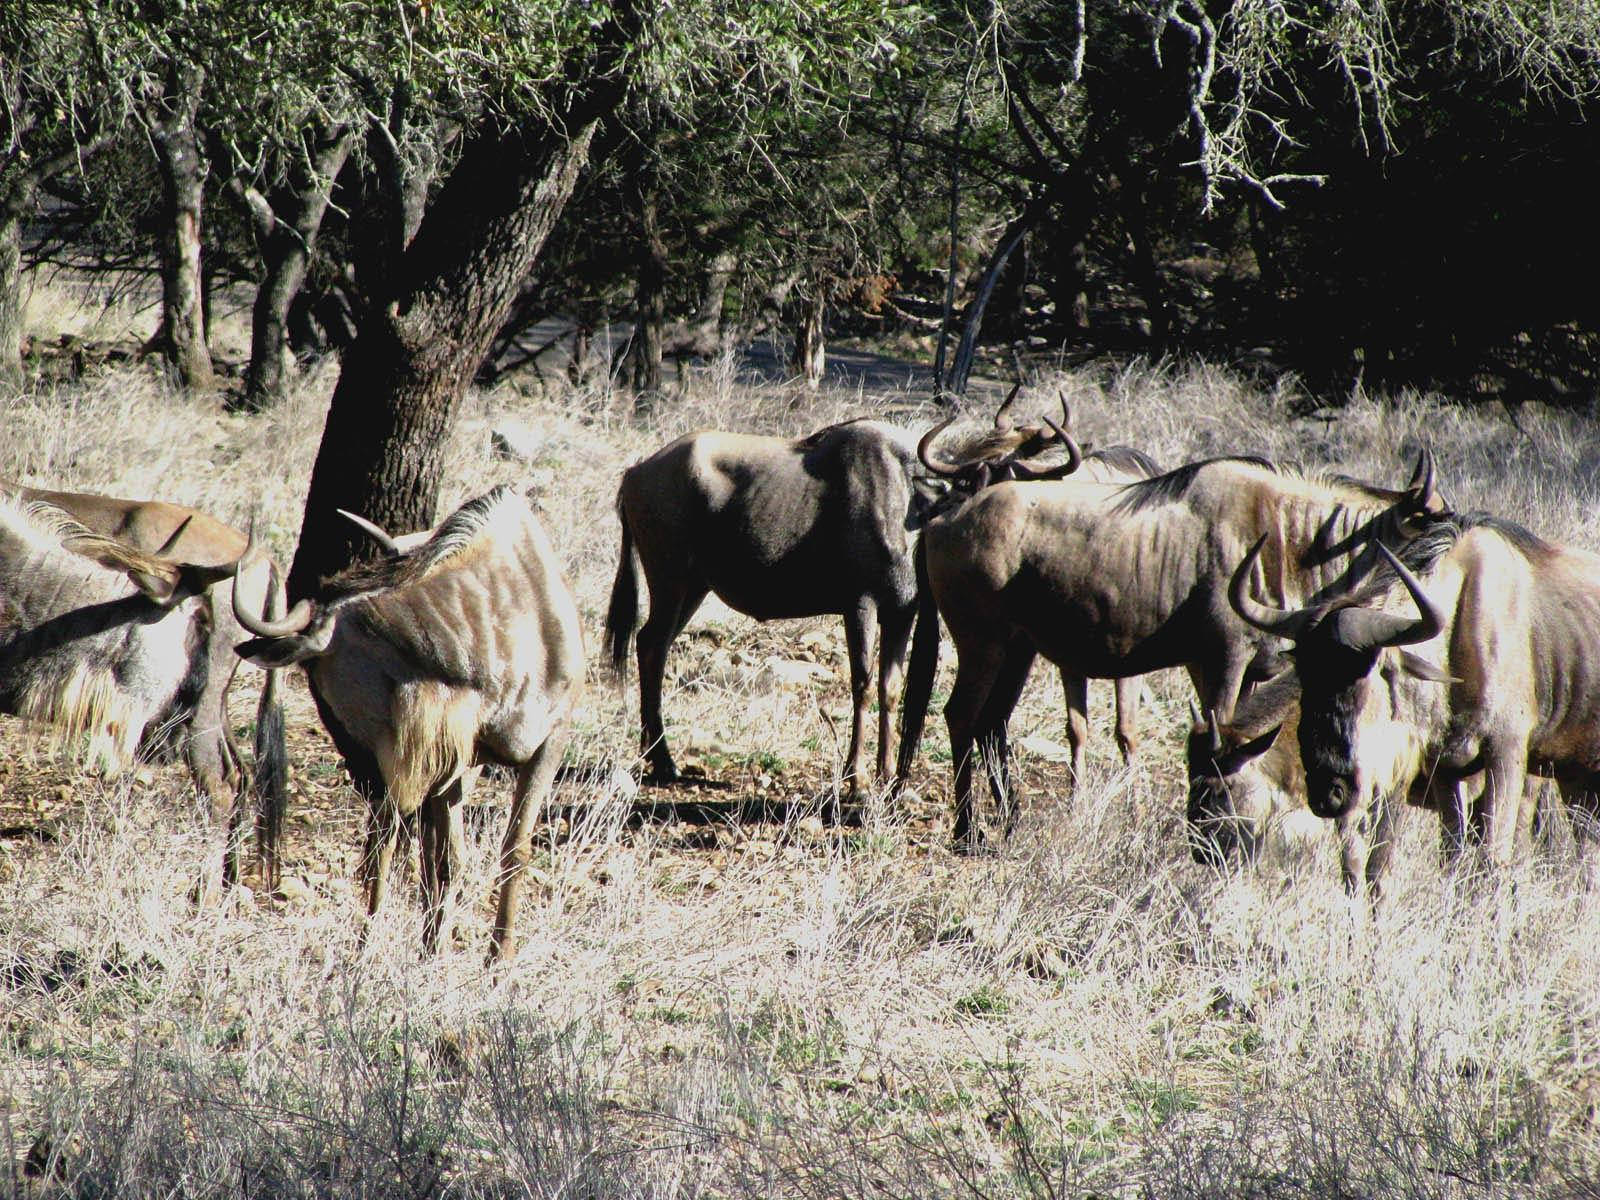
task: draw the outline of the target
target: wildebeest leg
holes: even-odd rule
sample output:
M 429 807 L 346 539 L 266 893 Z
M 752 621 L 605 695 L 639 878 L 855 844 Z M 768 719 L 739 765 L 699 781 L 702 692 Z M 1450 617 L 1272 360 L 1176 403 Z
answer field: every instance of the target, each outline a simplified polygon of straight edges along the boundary
M 641 704 L 641 751 L 650 764 L 649 779 L 670 782 L 679 776 L 665 738 L 661 707 L 661 692 L 668 649 L 707 594 L 705 586 L 673 581 L 659 581 L 652 577 L 650 581 L 650 615 L 636 636 Z
M 1374 801 L 1369 817 L 1368 844 L 1364 876 L 1367 894 L 1375 903 L 1380 893 L 1382 876 L 1385 872 L 1392 853 L 1395 833 L 1395 814 L 1398 806 L 1395 799 L 1380 797 Z
M 1088 681 L 1086 677 L 1071 674 L 1064 669 L 1060 673 L 1066 709 L 1066 729 L 1068 745 L 1070 751 L 1072 783 L 1075 787 L 1083 778 L 1088 734 L 1087 709 Z
M 366 838 L 360 869 L 369 917 L 376 913 L 383 900 L 392 863 L 400 819 L 395 807 L 384 795 L 369 805 Z
M 436 952 L 449 907 L 452 889 L 463 853 L 460 803 L 463 795 L 462 777 L 458 776 L 450 785 L 429 795 L 420 811 L 420 873 L 425 915 L 423 937 L 424 951 L 430 954 Z
M 1004 834 L 1008 839 L 1015 826 L 1019 804 L 1010 779 L 1008 724 L 1037 654 L 1030 640 L 1017 636 L 1008 646 L 1005 660 L 991 688 L 979 722 L 978 744 L 983 756 L 992 793 L 1002 813 Z
M 954 772 L 954 822 L 952 832 L 953 847 L 961 853 L 976 850 L 977 831 L 972 812 L 973 769 L 972 754 L 979 721 L 994 683 L 1004 664 L 1005 648 L 1003 644 L 990 642 L 964 644 L 957 642 L 958 658 L 956 678 L 944 711 L 949 736 Z
M 531 851 L 531 837 L 535 819 L 545 805 L 569 735 L 565 729 L 554 732 L 519 771 L 501 855 L 497 907 L 488 958 L 490 963 L 506 960 L 514 951 L 514 923 Z
M 895 715 L 901 699 L 908 650 L 916 611 L 915 605 L 901 609 L 890 609 L 879 606 L 879 746 L 876 777 L 880 785 L 889 779 Z
M 875 605 L 869 597 L 863 597 L 844 613 L 852 708 L 851 731 L 844 776 L 846 786 L 853 798 L 860 785 L 871 672 Z
M 1510 863 L 1522 847 L 1528 845 L 1531 839 L 1532 809 L 1525 801 L 1526 783 L 1526 739 L 1511 737 L 1485 738 L 1483 750 L 1485 784 L 1481 804 L 1490 860 L 1499 866 Z
M 1142 679 L 1139 675 L 1115 679 L 1116 721 L 1115 738 L 1124 764 L 1131 763 L 1137 750 L 1139 740 L 1137 731 L 1139 698 Z

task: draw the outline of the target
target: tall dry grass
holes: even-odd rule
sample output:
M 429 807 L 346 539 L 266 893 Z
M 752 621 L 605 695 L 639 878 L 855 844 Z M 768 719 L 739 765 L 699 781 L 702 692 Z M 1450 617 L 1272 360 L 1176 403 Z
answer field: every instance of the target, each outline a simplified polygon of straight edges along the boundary
M 1333 857 L 1218 873 L 1192 863 L 1180 829 L 1185 689 L 1175 677 L 1151 679 L 1140 761 L 1115 765 L 1098 684 L 1089 783 L 1068 799 L 1060 766 L 1024 758 L 1032 799 L 1016 837 L 989 857 L 961 861 L 942 850 L 948 750 L 934 733 L 920 807 L 871 806 L 860 828 L 826 828 L 806 808 L 836 773 L 848 701 L 836 620 L 754 624 L 711 605 L 673 651 L 666 712 L 684 755 L 749 792 L 797 801 L 768 822 L 639 821 L 615 786 L 576 775 L 557 796 L 565 815 L 540 829 L 522 951 L 498 973 L 481 968 L 501 813 L 491 813 L 470 836 L 455 950 L 422 960 L 414 886 L 402 882 L 359 945 L 352 873 L 358 817 L 298 688 L 289 901 L 235 894 L 202 912 L 189 899 L 204 852 L 204 810 L 172 767 L 109 783 L 67 771 L 6 723 L 0 804 L 16 824 L 35 811 L 55 841 L 0 837 L 0 1187 L 19 1195 L 211 1197 L 1600 1196 L 1600 892 L 1594 854 L 1559 821 L 1530 860 L 1499 876 L 1441 867 L 1428 815 L 1406 815 L 1388 892 L 1375 915 L 1343 895 Z M 1098 443 L 1134 441 L 1169 466 L 1205 454 L 1250 451 L 1404 483 L 1418 444 L 1432 445 L 1450 499 L 1521 520 L 1547 536 L 1596 547 L 1593 487 L 1600 440 L 1582 420 L 1524 407 L 1518 420 L 1424 396 L 1357 397 L 1330 422 L 1304 417 L 1292 386 L 1265 391 L 1218 367 L 1142 366 L 1059 375 L 1031 394 L 1042 411 L 1066 388 L 1079 432 Z M 270 417 L 234 417 L 132 369 L 4 403 L 0 476 L 186 501 L 259 526 L 287 558 L 333 377 L 321 372 Z M 627 460 L 692 427 L 802 430 L 891 401 L 748 385 L 724 362 L 644 419 L 604 388 L 474 394 L 452 450 L 451 502 L 505 479 L 534 484 L 595 644 L 616 552 L 613 484 Z M 594 674 L 573 756 L 584 763 L 625 760 L 635 740 L 632 693 Z M 1060 737 L 1060 692 L 1041 673 L 1019 708 L 1016 733 Z M 529 465 L 494 458 L 487 431 L 507 419 L 535 429 L 541 445 Z M 829 669 L 815 684 L 790 683 L 765 668 L 770 657 L 810 659 Z

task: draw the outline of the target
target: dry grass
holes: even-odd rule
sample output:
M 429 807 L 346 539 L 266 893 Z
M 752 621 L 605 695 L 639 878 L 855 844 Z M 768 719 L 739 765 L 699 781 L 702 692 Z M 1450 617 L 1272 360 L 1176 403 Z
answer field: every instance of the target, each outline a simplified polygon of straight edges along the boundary
M 1444 872 L 1425 816 L 1405 821 L 1390 892 L 1374 918 L 1341 894 L 1333 859 L 1220 875 L 1191 863 L 1181 833 L 1181 743 L 1186 693 L 1176 678 L 1151 679 L 1142 759 L 1126 771 L 1112 761 L 1108 686 L 1095 684 L 1090 785 L 1068 800 L 1058 765 L 1023 759 L 1032 804 L 1017 837 L 993 857 L 959 861 L 942 850 L 948 752 L 933 732 L 920 801 L 894 813 L 875 805 L 860 828 L 827 829 L 811 814 L 837 771 L 848 706 L 838 621 L 755 624 L 710 604 L 673 652 L 666 709 L 680 755 L 736 786 L 723 798 L 771 798 L 782 819 L 740 822 L 635 821 L 627 800 L 592 782 L 565 785 L 566 816 L 542 828 L 521 953 L 497 974 L 481 969 L 500 811 L 471 837 L 456 951 L 420 960 L 414 886 L 401 884 L 359 949 L 353 876 L 359 819 L 298 680 L 291 692 L 293 770 L 287 900 L 237 894 L 201 913 L 188 900 L 204 850 L 203 811 L 173 766 L 103 783 L 55 762 L 16 721 L 0 724 L 0 1013 L 0 1189 L 79 1196 L 1431 1196 L 1600 1195 L 1600 877 L 1564 828 L 1504 877 Z M 1600 437 L 1559 413 L 1467 410 L 1427 397 L 1359 398 L 1333 422 L 1292 418 L 1293 393 L 1263 394 L 1222 369 L 1134 367 L 1115 375 L 1064 375 L 1079 431 L 1096 442 L 1135 441 L 1167 465 L 1218 452 L 1262 452 L 1403 483 L 1419 437 L 1435 447 L 1449 497 L 1521 520 L 1551 537 L 1600 547 L 1593 492 Z M 4 403 L 0 476 L 195 503 L 241 523 L 254 515 L 287 559 L 332 377 L 323 372 L 271 417 L 234 417 L 133 369 Z M 595 645 L 616 553 L 613 483 L 625 462 L 683 430 L 709 426 L 799 431 L 884 401 L 745 386 L 726 366 L 691 378 L 685 395 L 643 423 L 607 391 L 474 395 L 457 437 L 448 502 L 508 479 L 534 483 Z M 573 756 L 585 762 L 625 759 L 634 740 L 633 694 L 595 673 Z M 1026 694 L 1015 732 L 1060 739 L 1059 688 L 1042 672 Z M 542 447 L 530 467 L 492 457 L 487 428 L 506 418 L 538 430 Z M 812 684 L 785 683 L 765 668 L 769 657 L 815 661 L 828 669 Z

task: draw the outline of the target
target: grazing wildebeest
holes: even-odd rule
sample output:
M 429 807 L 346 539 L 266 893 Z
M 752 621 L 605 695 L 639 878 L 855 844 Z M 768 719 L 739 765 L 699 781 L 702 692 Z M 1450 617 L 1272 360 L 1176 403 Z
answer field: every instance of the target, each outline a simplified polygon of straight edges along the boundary
M 182 733 L 198 718 L 198 705 L 209 686 L 210 586 L 233 572 L 233 566 L 197 565 L 144 553 L 117 540 L 92 532 L 64 510 L 45 503 L 0 496 L 0 711 L 55 724 L 67 738 L 87 733 L 91 755 L 110 773 L 125 769 L 139 749 L 170 727 Z M 230 845 L 238 806 L 211 796 L 226 847 Z M 221 876 L 221 863 L 204 875 L 207 882 Z
M 853 711 L 845 778 L 854 791 L 862 776 L 874 616 L 879 630 L 879 750 L 876 769 L 880 782 L 888 777 L 892 726 L 919 591 L 911 551 L 927 502 L 918 489 L 919 467 L 915 435 L 878 421 L 858 420 L 826 427 L 800 439 L 704 431 L 679 438 L 625 471 L 616 497 L 623 539 L 605 626 L 613 667 L 622 670 L 638 618 L 640 566 L 650 592 L 649 614 L 636 638 L 641 706 L 641 748 L 655 781 L 674 780 L 678 772 L 665 738 L 660 703 L 667 650 L 706 595 L 712 591 L 733 608 L 759 620 L 841 613 L 845 621 Z M 1040 449 L 1054 440 L 1053 433 L 1011 427 L 1002 407 L 993 437 L 975 455 L 996 462 Z
M 1177 665 L 1188 668 L 1204 708 L 1228 721 L 1252 660 L 1276 645 L 1233 614 L 1227 585 L 1235 563 L 1257 538 L 1267 536 L 1267 577 L 1277 594 L 1305 599 L 1342 586 L 1371 558 L 1373 543 L 1405 541 L 1443 509 L 1428 454 L 1422 454 L 1410 488 L 1396 493 L 1341 479 L 1313 479 L 1259 460 L 1232 458 L 1195 463 L 1154 478 L 1124 485 L 1075 482 L 1003 483 L 984 489 L 951 513 L 929 521 L 924 532 L 930 586 L 958 654 L 957 680 L 945 711 L 956 771 L 954 836 L 958 845 L 971 845 L 977 833 L 971 814 L 972 749 L 981 737 L 986 759 L 998 762 L 1004 792 L 1004 728 L 1036 653 L 1080 676 L 1119 678 Z M 920 693 L 907 699 L 908 710 L 927 701 Z M 1014 819 L 1015 804 L 1007 803 L 1007 829 Z
M 158 500 L 131 500 L 93 494 L 38 489 L 0 480 L 0 492 L 28 501 L 44 501 L 68 513 L 94 533 L 114 538 L 140 551 L 204 567 L 233 567 L 248 544 L 245 534 L 199 510 Z M 227 697 L 239 660 L 233 649 L 244 633 L 232 614 L 232 570 L 207 593 L 207 675 L 190 719 L 186 722 L 181 750 L 199 789 L 208 797 L 214 812 L 224 813 L 240 800 L 246 788 L 246 773 L 228 720 Z M 277 846 L 286 802 L 286 757 L 283 716 L 275 671 L 268 671 L 258 700 L 254 742 L 255 764 L 249 787 L 256 800 L 258 849 L 265 886 L 276 887 L 278 876 Z M 264 559 L 260 568 L 267 574 L 275 612 L 281 612 L 283 586 L 276 566 Z M 225 883 L 237 879 L 237 855 L 231 845 L 222 868 Z
M 1075 480 L 1113 484 L 1129 483 L 1162 474 L 1161 469 L 1149 456 L 1133 447 L 1118 445 L 1072 457 L 1054 474 L 1008 458 L 994 464 L 982 458 L 947 463 L 932 452 L 930 444 L 943 425 L 933 428 L 919 443 L 918 456 L 931 473 L 952 481 L 952 490 L 935 511 L 948 513 L 982 488 L 1008 480 L 1046 480 L 1071 474 Z M 919 701 L 906 709 L 898 774 L 905 777 L 920 738 L 927 696 L 937 667 L 937 612 L 931 606 L 919 622 L 912 657 L 910 692 Z M 1067 714 L 1067 735 L 1074 783 L 1083 777 L 1088 733 L 1087 704 L 1088 679 L 1063 667 L 1060 672 Z M 1124 762 L 1130 762 L 1136 750 L 1138 698 L 1142 680 L 1136 675 L 1114 680 L 1116 711 L 1115 738 Z M 1046 419 L 1059 441 L 1071 442 L 1063 427 L 1071 421 L 1063 399 L 1063 426 Z M 997 780 L 998 763 L 989 762 L 992 783 Z M 925 574 L 925 564 L 919 562 L 919 571 Z
M 1531 830 L 1537 805 L 1525 786 L 1528 772 L 1555 778 L 1569 802 L 1600 792 L 1600 663 L 1591 644 L 1600 623 L 1600 556 L 1547 542 L 1514 523 L 1476 513 L 1445 520 L 1380 563 L 1333 598 L 1290 609 L 1256 600 L 1249 592 L 1262 549 L 1254 546 L 1235 570 L 1229 596 L 1241 617 L 1263 632 L 1294 640 L 1294 666 L 1302 691 L 1298 736 L 1310 806 L 1319 816 L 1340 819 L 1363 815 L 1376 851 L 1386 843 L 1394 798 L 1426 779 L 1440 797 L 1447 838 L 1459 843 L 1473 826 L 1482 828 L 1491 860 L 1504 863 Z M 1465 782 L 1481 770 L 1484 782 L 1476 811 L 1462 811 Z M 1383 865 L 1382 854 L 1367 870 L 1368 883 L 1375 887 Z
M 517 775 L 510 818 L 501 853 L 497 910 L 491 938 L 491 958 L 509 955 L 535 816 L 549 795 L 585 670 L 578 609 L 528 497 L 504 485 L 467 503 L 410 552 L 347 569 L 279 620 L 262 620 L 235 601 L 239 621 L 256 636 L 237 651 L 262 666 L 304 665 L 325 725 L 356 779 L 379 781 L 365 790 L 370 815 L 362 869 L 369 915 L 381 904 L 400 822 L 420 819 L 425 948 L 436 948 L 460 854 L 460 804 L 464 775 L 476 763 L 493 762 L 513 768 Z

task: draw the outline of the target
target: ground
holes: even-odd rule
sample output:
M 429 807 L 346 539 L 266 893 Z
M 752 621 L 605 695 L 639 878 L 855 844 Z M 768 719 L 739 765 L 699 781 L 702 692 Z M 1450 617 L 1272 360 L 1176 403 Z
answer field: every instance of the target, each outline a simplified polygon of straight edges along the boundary
M 1016 835 L 969 859 L 948 852 L 949 756 L 937 710 L 951 675 L 945 662 L 911 799 L 894 806 L 875 793 L 837 825 L 829 819 L 849 716 L 841 626 L 831 618 L 758 625 L 710 603 L 672 651 L 665 706 L 680 765 L 704 771 L 703 783 L 633 792 L 636 679 L 613 680 L 596 650 L 618 544 L 611 499 L 622 466 L 688 428 L 719 427 L 793 432 L 887 406 L 911 426 L 934 419 L 917 397 L 751 383 L 728 363 L 687 376 L 681 392 L 646 418 L 606 388 L 504 388 L 473 397 L 452 453 L 451 504 L 509 479 L 533 487 L 582 609 L 592 666 L 555 812 L 540 827 L 519 953 L 503 968 L 483 967 L 505 781 L 484 781 L 450 945 L 424 957 L 411 869 L 365 934 L 353 877 L 362 817 L 296 673 L 286 676 L 292 784 L 283 891 L 240 888 L 203 907 L 194 900 L 209 833 L 181 766 L 154 762 L 110 781 L 89 775 L 15 720 L 0 722 L 0 1168 L 13 1194 L 212 1196 L 1514 1196 L 1600 1194 L 1600 872 L 1566 821 L 1509 872 L 1441 863 L 1428 814 L 1406 820 L 1391 887 L 1375 911 L 1341 892 L 1331 852 L 1219 871 L 1192 862 L 1182 832 L 1187 684 L 1169 672 L 1147 680 L 1141 756 L 1124 769 L 1110 739 L 1110 685 L 1094 685 L 1089 779 L 1073 794 L 1051 744 L 1063 741 L 1059 682 L 1037 671 L 1013 725 L 1027 807 Z M 1224 451 L 1260 453 L 1402 483 L 1424 439 L 1457 506 L 1494 508 L 1557 540 L 1600 546 L 1594 479 L 1600 441 L 1586 422 L 1525 405 L 1519 434 L 1501 416 L 1433 397 L 1354 398 L 1330 420 L 1304 420 L 1293 388 L 1264 389 L 1219 368 L 1133 366 L 1118 372 L 1047 374 L 1027 396 L 1048 412 L 1064 389 L 1085 439 L 1135 442 L 1169 465 Z M 256 529 L 286 562 L 332 378 L 318 373 L 277 413 L 242 417 L 126 364 L 5 402 L 0 476 L 189 502 Z M 489 433 L 510 420 L 536 435 L 528 462 L 495 456 Z M 260 674 L 241 668 L 231 715 L 246 746 Z

